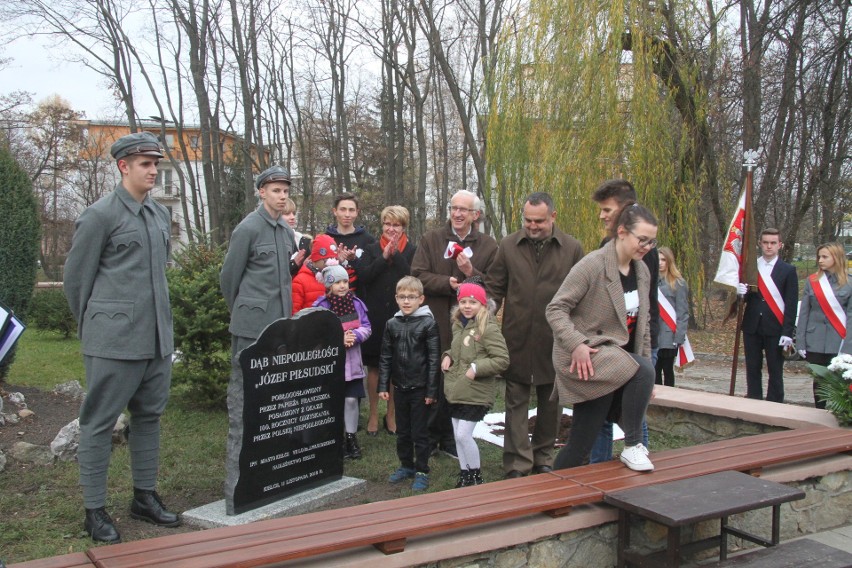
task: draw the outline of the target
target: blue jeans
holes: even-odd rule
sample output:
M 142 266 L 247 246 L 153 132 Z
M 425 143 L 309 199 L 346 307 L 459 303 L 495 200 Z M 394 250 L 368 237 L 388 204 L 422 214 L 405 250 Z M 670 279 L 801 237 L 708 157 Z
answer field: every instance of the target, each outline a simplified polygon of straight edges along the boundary
M 605 421 L 592 447 L 589 460 L 590 463 L 599 463 L 611 460 L 613 457 L 613 422 Z M 648 431 L 647 420 L 643 419 L 642 424 L 642 432 L 643 444 L 647 449 L 649 436 Z M 652 349 L 651 358 L 652 365 L 656 365 L 657 355 L 657 349 Z

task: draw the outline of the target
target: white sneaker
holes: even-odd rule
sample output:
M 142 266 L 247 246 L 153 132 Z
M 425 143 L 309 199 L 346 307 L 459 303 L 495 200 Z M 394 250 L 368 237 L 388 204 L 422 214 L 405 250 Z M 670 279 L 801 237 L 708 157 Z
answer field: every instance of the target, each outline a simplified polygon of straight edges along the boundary
M 620 456 L 620 461 L 633 471 L 653 471 L 654 467 L 648 456 L 649 453 L 643 444 L 640 443 L 634 446 L 625 447 Z

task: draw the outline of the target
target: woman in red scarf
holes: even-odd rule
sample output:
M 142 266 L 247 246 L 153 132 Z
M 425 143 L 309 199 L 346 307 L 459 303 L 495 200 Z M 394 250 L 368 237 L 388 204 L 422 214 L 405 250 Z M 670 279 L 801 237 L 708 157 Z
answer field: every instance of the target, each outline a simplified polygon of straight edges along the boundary
M 416 249 L 413 244 L 408 242 L 406 231 L 410 218 L 408 210 L 401 206 L 387 206 L 381 213 L 383 230 L 379 242 L 367 246 L 356 268 L 359 285 L 359 295 L 368 307 L 368 314 L 373 331 L 371 336 L 362 346 L 362 358 L 368 369 L 367 380 L 367 388 L 370 410 L 367 426 L 368 435 L 376 436 L 378 432 L 378 396 L 377 392 L 379 357 L 385 325 L 398 309 L 395 299 L 396 284 L 402 277 L 410 275 L 410 265 Z M 395 434 L 396 426 L 392 392 L 387 404 L 387 412 L 383 419 L 383 425 L 389 434 Z

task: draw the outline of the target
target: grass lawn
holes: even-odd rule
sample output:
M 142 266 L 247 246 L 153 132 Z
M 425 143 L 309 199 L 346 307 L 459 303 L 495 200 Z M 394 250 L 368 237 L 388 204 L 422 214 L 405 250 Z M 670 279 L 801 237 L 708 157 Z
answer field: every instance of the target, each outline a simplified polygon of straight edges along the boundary
M 0 528 L 0 560 L 15 562 L 85 550 L 93 544 L 82 532 L 82 499 L 78 485 L 77 463 L 58 462 L 52 466 L 17 466 L 0 474 L 0 508 L 3 518 Z M 171 400 L 163 418 L 159 491 L 175 509 L 184 510 L 206 504 L 222 498 L 227 420 L 226 411 L 208 411 L 197 408 L 189 397 L 173 391 Z M 11 369 L 8 383 L 51 391 L 56 384 L 75 379 L 84 382 L 84 372 L 77 339 L 62 339 L 58 334 L 28 329 L 21 338 L 16 360 Z M 345 475 L 366 479 L 374 490 L 368 492 L 363 501 L 411 495 L 410 489 L 389 486 L 385 479 L 398 465 L 395 450 L 395 439 L 382 432 L 376 437 L 366 436 L 363 431 L 358 435 L 366 458 L 346 463 Z M 127 446 L 114 447 L 110 465 L 108 508 L 115 517 L 126 517 L 126 510 L 132 494 Z M 458 470 L 458 462 L 444 456 L 431 460 L 430 492 L 448 489 L 454 486 Z M 485 480 L 492 481 L 502 478 L 502 450 L 494 445 L 479 441 Z M 654 451 L 687 445 L 689 441 L 652 431 L 650 444 Z M 502 393 L 498 393 L 497 410 L 503 409 Z M 366 423 L 366 403 L 362 407 L 362 425 Z M 149 535 L 139 534 L 135 538 L 144 538 Z

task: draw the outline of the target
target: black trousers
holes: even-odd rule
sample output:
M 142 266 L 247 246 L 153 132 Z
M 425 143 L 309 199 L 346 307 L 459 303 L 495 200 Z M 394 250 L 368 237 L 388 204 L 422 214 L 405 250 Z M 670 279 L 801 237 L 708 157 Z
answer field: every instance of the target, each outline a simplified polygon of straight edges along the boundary
M 428 473 L 430 469 L 428 463 L 430 451 L 428 424 L 429 408 L 425 403 L 426 387 L 408 390 L 403 390 L 397 387 L 393 390 L 397 427 L 396 434 L 397 454 L 402 467 L 416 470 L 417 472 Z
M 601 397 L 573 405 L 573 418 L 568 442 L 560 451 L 554 461 L 554 470 L 580 466 L 586 461 L 605 421 L 609 418 L 611 422 L 618 422 L 625 432 L 625 446 L 632 446 L 642 442 L 642 424 L 654 385 L 654 368 L 649 360 L 631 353 L 640 366 L 634 375 L 619 389 Z
M 455 435 L 453 430 L 449 407 L 444 393 L 443 382 L 443 374 L 439 372 L 438 398 L 436 402 L 432 404 L 429 410 L 428 425 L 430 443 L 432 449 L 441 448 L 439 449 L 450 450 L 455 454 Z
M 762 374 L 763 359 L 765 354 L 767 370 L 769 375 L 766 396 L 767 401 L 784 403 L 783 370 L 783 357 L 782 348 L 778 345 L 781 336 L 746 333 L 744 332 L 743 337 L 746 365 L 747 397 L 754 399 L 763 399 Z

